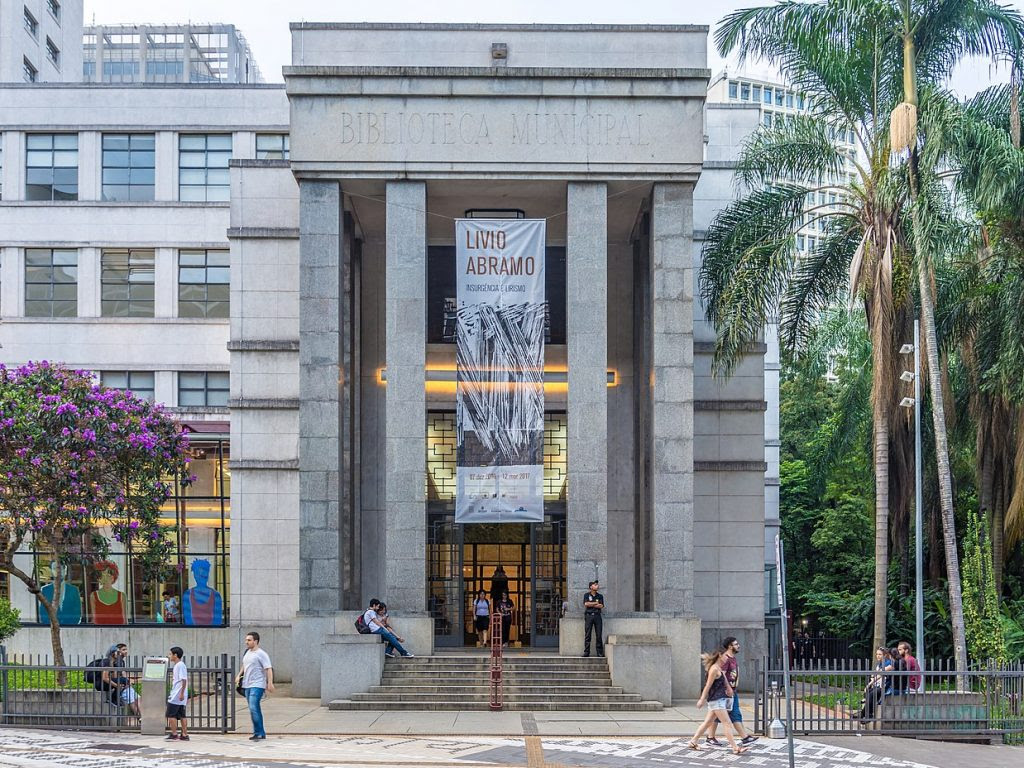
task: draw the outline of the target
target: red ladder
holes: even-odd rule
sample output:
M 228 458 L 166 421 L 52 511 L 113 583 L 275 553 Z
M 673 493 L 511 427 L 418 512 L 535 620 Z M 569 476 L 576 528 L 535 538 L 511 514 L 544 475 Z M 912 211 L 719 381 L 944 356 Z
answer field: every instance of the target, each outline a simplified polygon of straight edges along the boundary
M 490 617 L 490 711 L 501 711 L 503 707 L 502 653 L 503 645 L 502 631 L 503 626 L 501 613 L 493 612 Z

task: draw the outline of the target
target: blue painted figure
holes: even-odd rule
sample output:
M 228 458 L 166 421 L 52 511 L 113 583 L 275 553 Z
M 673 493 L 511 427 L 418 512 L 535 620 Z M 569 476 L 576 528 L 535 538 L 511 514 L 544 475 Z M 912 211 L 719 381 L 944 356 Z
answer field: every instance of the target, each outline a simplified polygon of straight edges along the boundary
M 43 586 L 40 591 L 47 601 L 52 602 L 54 597 L 54 584 L 52 579 L 56 577 L 58 567 L 61 568 L 62 585 L 61 590 L 61 601 L 57 609 L 57 617 L 61 626 L 77 625 L 81 623 L 82 615 L 82 608 L 81 593 L 77 586 L 67 581 L 67 569 L 51 560 L 51 582 Z M 50 625 L 49 617 L 43 605 L 37 601 L 39 623 Z
M 221 625 L 223 621 L 223 613 L 222 598 L 219 592 L 208 585 L 211 567 L 210 561 L 204 559 L 193 559 L 191 569 L 196 585 L 185 592 L 182 599 L 183 624 L 194 626 L 208 626 Z

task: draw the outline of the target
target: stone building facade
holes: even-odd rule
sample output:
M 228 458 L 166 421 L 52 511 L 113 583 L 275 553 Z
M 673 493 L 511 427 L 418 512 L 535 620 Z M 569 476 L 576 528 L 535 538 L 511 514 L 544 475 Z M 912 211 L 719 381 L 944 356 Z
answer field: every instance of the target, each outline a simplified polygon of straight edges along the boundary
M 658 634 L 672 646 L 674 696 L 690 695 L 697 684 L 696 653 L 725 634 L 740 635 L 750 659 L 764 646 L 764 348 L 756 346 L 728 382 L 711 376 L 712 331 L 704 321 L 694 284 L 700 249 L 694 221 L 706 221 L 732 178 L 711 154 L 733 151 L 741 125 L 719 151 L 705 112 L 707 27 L 683 26 L 292 24 L 293 64 L 285 69 L 286 88 L 211 87 L 119 88 L 88 86 L 67 90 L 80 104 L 58 120 L 32 108 L 42 96 L 18 87 L 3 91 L 25 108 L 4 124 L 5 158 L 22 157 L 22 137 L 44 128 L 76 133 L 85 148 L 79 172 L 96 173 L 102 135 L 122 128 L 156 135 L 156 200 L 143 204 L 61 203 L 8 202 L 7 185 L 24 186 L 22 162 L 6 167 L 0 219 L 22 233 L 3 244 L 3 360 L 50 357 L 101 371 L 111 361 L 60 344 L 55 322 L 111 336 L 105 355 L 143 355 L 113 319 L 29 320 L 20 288 L 25 249 L 35 242 L 100 252 L 111 237 L 156 249 L 156 293 L 174 288 L 174 258 L 185 242 L 230 249 L 230 319 L 204 326 L 204 369 L 230 372 L 228 408 L 204 416 L 230 418 L 230 618 L 222 628 L 190 628 L 197 647 L 234 651 L 245 629 L 257 628 L 271 640 L 277 667 L 298 695 L 322 695 L 319 647 L 332 636 L 353 632 L 352 619 L 371 596 L 384 599 L 416 654 L 470 643 L 468 600 L 477 589 L 491 590 L 501 564 L 518 610 L 511 638 L 518 645 L 574 655 L 582 650 L 582 592 L 597 577 L 607 600 L 606 634 Z M 454 219 L 482 215 L 547 219 L 549 330 L 545 351 L 545 521 L 533 524 L 457 525 L 453 518 L 454 347 L 451 334 Z M 182 134 L 206 133 L 209 120 L 231 135 L 230 188 L 222 203 L 186 204 L 181 200 Z M 175 339 L 175 305 L 165 297 L 162 311 L 137 329 L 155 339 L 149 358 L 116 363 L 165 371 L 155 397 L 171 394 L 192 354 Z M 115 121 L 98 110 L 107 94 L 138 106 Z M 259 152 L 260 135 L 288 133 L 280 153 Z M 136 646 L 159 642 L 160 627 L 139 627 Z M 88 210 L 113 224 L 88 230 Z M 66 218 L 64 235 L 42 222 Z M 78 292 L 99 290 L 95 275 Z

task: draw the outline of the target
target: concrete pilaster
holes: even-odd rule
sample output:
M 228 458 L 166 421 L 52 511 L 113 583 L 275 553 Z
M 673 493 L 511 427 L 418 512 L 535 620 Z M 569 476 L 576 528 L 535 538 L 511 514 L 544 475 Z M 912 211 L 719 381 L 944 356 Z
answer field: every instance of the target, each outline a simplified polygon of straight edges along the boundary
M 425 612 L 426 550 L 425 464 L 426 458 L 426 406 L 425 383 L 426 345 L 426 188 L 424 182 L 388 182 L 386 190 L 386 339 L 385 343 L 387 372 L 385 429 L 386 507 L 385 575 L 386 601 L 390 609 L 410 613 Z
M 13 317 L 22 314 L 20 286 L 23 282 L 24 271 L 20 249 L 13 247 L 0 247 L 0 316 L 7 317 Z
M 101 174 L 101 133 L 94 131 L 83 131 L 78 133 L 78 201 L 97 201 L 102 199 Z
M 100 248 L 91 247 L 87 248 L 79 248 L 77 252 L 77 317 L 100 317 L 102 308 L 101 259 L 102 253 Z
M 155 261 L 154 276 L 155 287 L 154 317 L 176 317 L 178 302 L 178 265 L 177 250 L 170 248 L 156 248 L 155 253 Z
M 340 609 L 339 549 L 339 478 L 340 456 L 339 433 L 339 387 L 342 377 L 339 336 L 342 308 L 340 304 L 340 276 L 343 229 L 341 190 L 337 182 L 302 181 L 300 185 L 299 350 L 300 435 L 299 440 L 299 582 L 299 613 L 315 615 L 335 612 Z
M 581 597 L 590 580 L 606 577 L 608 558 L 607 482 L 607 188 L 604 182 L 569 182 L 567 186 L 567 239 L 566 272 L 568 392 L 567 401 L 569 468 L 567 500 L 568 570 L 569 611 L 578 614 L 582 609 Z M 610 611 L 616 608 L 618 595 L 604 594 Z
M 155 137 L 155 181 L 154 197 L 155 201 L 170 201 L 177 200 L 178 196 L 177 182 L 178 176 L 178 137 L 173 131 L 157 131 Z
M 651 279 L 652 329 L 651 372 L 653 380 L 651 463 L 652 534 L 651 594 L 652 608 L 660 614 L 693 614 L 693 568 L 693 317 L 692 208 L 692 185 L 658 182 L 653 189 L 651 235 Z

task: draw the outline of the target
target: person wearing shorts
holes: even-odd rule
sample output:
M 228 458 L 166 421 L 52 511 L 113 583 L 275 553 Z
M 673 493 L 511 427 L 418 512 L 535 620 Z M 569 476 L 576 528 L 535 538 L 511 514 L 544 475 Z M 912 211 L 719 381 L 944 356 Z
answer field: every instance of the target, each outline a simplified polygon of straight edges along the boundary
M 748 734 L 745 728 L 739 704 L 738 687 L 738 664 L 736 656 L 740 649 L 740 645 L 736 637 L 730 636 L 725 638 L 722 643 L 722 656 L 719 663 L 733 693 L 730 703 L 729 712 L 729 718 L 741 744 L 748 745 L 757 740 L 757 736 Z M 714 746 L 722 746 L 716 737 L 717 721 L 712 723 L 705 743 Z
M 481 588 L 478 592 L 473 604 L 474 612 L 474 625 L 477 636 L 478 643 L 478 647 L 484 647 L 487 645 L 490 625 L 490 602 L 486 595 L 486 591 Z
M 188 700 L 188 676 L 187 667 L 183 659 L 183 648 L 175 646 L 170 649 L 168 659 L 173 666 L 172 677 L 172 686 L 167 700 L 166 715 L 168 723 L 169 734 L 166 740 L 191 740 L 187 733 L 186 708 Z M 177 730 L 180 725 L 180 736 Z
M 701 751 L 699 740 L 716 721 L 726 725 L 730 724 L 728 713 L 731 707 L 733 696 L 733 691 L 721 666 L 721 660 L 724 654 L 724 650 L 720 648 L 708 653 L 702 654 L 702 662 L 707 674 L 706 683 L 697 704 L 698 710 L 707 702 L 708 712 L 704 720 L 688 743 L 690 750 Z M 738 755 L 746 752 L 749 748 L 738 745 L 730 730 L 725 733 L 734 754 Z

